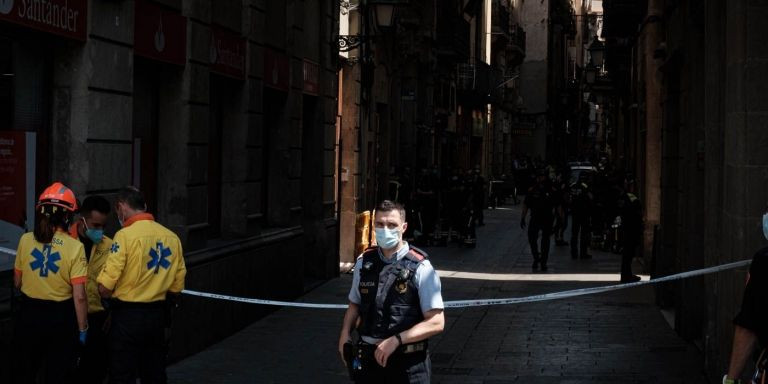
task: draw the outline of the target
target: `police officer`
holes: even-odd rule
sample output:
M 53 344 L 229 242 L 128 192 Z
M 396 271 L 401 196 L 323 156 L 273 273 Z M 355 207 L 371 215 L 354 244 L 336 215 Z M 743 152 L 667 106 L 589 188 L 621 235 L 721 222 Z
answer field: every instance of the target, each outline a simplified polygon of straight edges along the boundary
M 374 225 L 378 247 L 368 249 L 358 258 L 354 270 L 353 282 L 349 295 L 349 306 L 345 314 L 339 340 L 339 351 L 354 381 L 358 383 L 429 383 L 431 375 L 427 343 L 428 338 L 441 332 L 444 327 L 443 303 L 439 278 L 424 252 L 410 246 L 402 240 L 402 234 L 407 227 L 403 206 L 389 201 L 382 201 L 375 210 Z M 351 340 L 351 332 L 356 323 L 360 338 L 354 349 Z
M 550 237 L 552 233 L 556 209 L 560 217 L 563 217 L 562 208 L 558 203 L 556 190 L 548 180 L 547 177 L 546 169 L 541 169 L 537 171 L 536 184 L 529 189 L 524 201 L 522 215 L 520 225 L 522 229 L 526 229 L 526 219 L 529 209 L 531 212 L 530 224 L 528 228 L 528 237 L 534 261 L 532 267 L 535 272 L 541 264 L 541 271 L 547 272 L 548 268 L 547 264 L 550 245 Z M 538 237 L 541 231 L 541 245 L 539 253 Z
M 572 259 L 589 259 L 592 257 L 587 252 L 591 232 L 590 223 L 590 219 L 593 207 L 593 196 L 588 184 L 588 172 L 581 172 L 578 177 L 578 181 L 570 186 L 570 202 L 572 218 L 571 247 L 571 253 Z
M 473 209 L 475 214 L 477 226 L 484 226 L 484 210 L 487 206 L 486 201 L 486 183 L 485 179 L 482 175 L 479 167 L 476 167 L 473 174 L 471 186 L 472 190 L 472 195 Z
M 739 378 L 750 356 L 758 344 L 763 347 L 762 358 L 757 364 L 762 367 L 763 382 L 768 382 L 766 375 L 765 368 L 768 363 L 768 353 L 765 348 L 768 347 L 768 246 L 756 252 L 753 257 L 748 276 L 747 283 L 743 296 L 741 309 L 734 321 L 735 328 L 730 365 L 727 373 L 723 379 L 723 383 L 731 384 L 740 382 Z M 768 240 L 768 211 L 762 216 L 762 225 L 764 237 Z
M 154 221 L 154 217 L 146 211 L 146 204 L 140 191 L 134 187 L 125 187 L 117 194 L 115 211 L 122 228 L 116 234 L 104 267 L 97 279 L 101 296 L 105 298 L 111 298 L 111 324 L 108 337 L 110 357 L 109 374 L 110 383 L 135 383 L 137 372 L 142 383 L 165 383 L 165 328 L 169 320 L 166 300 L 174 300 L 183 289 L 186 271 L 181 243 L 176 234 Z
M 14 340 L 15 349 L 12 375 L 14 383 L 34 383 L 42 368 L 45 383 L 67 383 L 74 382 L 73 374 L 77 358 L 77 342 L 85 343 L 88 330 L 87 314 L 88 308 L 85 285 L 87 280 L 87 264 L 83 245 L 77 240 L 68 235 L 66 231 L 77 207 L 77 203 L 74 193 L 60 182 L 55 182 L 42 192 L 36 205 L 34 233 L 24 233 L 19 242 L 14 266 L 14 285 L 22 294 L 21 307 L 15 323 Z
M 617 210 L 621 218 L 622 232 L 622 247 L 621 282 L 625 283 L 639 281 L 640 277 L 632 273 L 631 265 L 641 241 L 642 231 L 642 206 L 638 198 L 634 193 L 634 181 L 630 176 L 624 180 L 622 192 L 617 203 Z
M 106 375 L 108 366 L 107 353 L 107 340 L 106 333 L 108 313 L 102 305 L 98 289 L 97 277 L 104 265 L 112 245 L 112 240 L 104 234 L 104 228 L 110 213 L 110 204 L 103 196 L 93 195 L 84 199 L 79 210 L 80 216 L 70 227 L 70 234 L 83 244 L 88 265 L 88 280 L 86 286 L 86 290 L 88 301 L 88 312 L 89 334 L 78 369 L 78 382 L 85 383 L 102 383 Z

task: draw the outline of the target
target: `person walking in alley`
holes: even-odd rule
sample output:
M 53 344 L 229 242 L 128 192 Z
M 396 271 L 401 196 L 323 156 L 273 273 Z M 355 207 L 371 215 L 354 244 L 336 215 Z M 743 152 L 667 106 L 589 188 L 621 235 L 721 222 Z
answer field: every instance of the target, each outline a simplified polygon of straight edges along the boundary
M 768 375 L 765 370 L 768 365 L 768 353 L 766 349 L 768 345 L 768 246 L 756 252 L 752 260 L 743 297 L 740 311 L 733 321 L 735 329 L 730 363 L 727 374 L 723 378 L 723 383 L 732 384 L 741 382 L 739 379 L 750 356 L 758 344 L 764 348 L 757 363 L 758 368 L 752 382 L 761 384 L 768 383 Z M 762 217 L 762 225 L 764 237 L 768 240 L 768 209 Z
M 586 172 L 581 172 L 578 177 L 578 181 L 571 185 L 569 189 L 570 203 L 572 219 L 571 246 L 571 253 L 572 259 L 589 259 L 592 257 L 587 252 L 591 231 L 590 223 L 593 207 L 593 196 L 588 184 L 588 178 L 589 174 Z
M 385 200 L 377 206 L 374 216 L 374 226 L 378 246 L 369 248 L 358 258 L 354 268 L 353 282 L 349 295 L 349 306 L 344 316 L 338 347 L 342 360 L 349 370 L 352 380 L 357 383 L 430 383 L 431 364 L 427 347 L 428 338 L 443 331 L 444 319 L 440 280 L 424 252 L 407 244 L 401 237 L 407 227 L 404 208 L 399 204 Z M 351 332 L 355 325 L 359 338 L 357 343 L 352 343 Z
M 153 216 L 146 212 L 147 207 L 141 192 L 134 187 L 125 187 L 117 194 L 115 211 L 122 228 L 116 234 L 104 267 L 97 279 L 99 291 L 102 297 L 110 299 L 112 319 L 109 335 L 109 383 L 135 383 L 137 374 L 143 383 L 166 383 L 165 363 L 166 351 L 165 330 L 170 319 L 168 300 L 174 302 L 184 287 L 186 271 L 181 242 L 177 235 L 155 221 Z
M 552 233 L 556 212 L 562 219 L 563 215 L 562 208 L 558 200 L 558 195 L 555 189 L 548 179 L 546 169 L 539 169 L 537 172 L 536 184 L 529 189 L 525 197 L 520 225 L 522 229 L 526 229 L 526 218 L 529 211 L 531 212 L 531 218 L 528 227 L 528 238 L 533 258 L 532 270 L 536 271 L 541 265 L 541 271 L 546 272 L 548 269 L 547 263 L 550 246 L 550 237 Z M 539 249 L 538 238 L 540 232 L 541 234 L 541 245 Z
M 623 190 L 617 202 L 617 210 L 621 219 L 622 231 L 622 246 L 621 283 L 640 281 L 640 277 L 632 273 L 632 262 L 636 254 L 642 235 L 642 206 L 639 199 L 634 193 L 635 184 L 634 179 L 630 177 L 625 177 L 623 185 Z

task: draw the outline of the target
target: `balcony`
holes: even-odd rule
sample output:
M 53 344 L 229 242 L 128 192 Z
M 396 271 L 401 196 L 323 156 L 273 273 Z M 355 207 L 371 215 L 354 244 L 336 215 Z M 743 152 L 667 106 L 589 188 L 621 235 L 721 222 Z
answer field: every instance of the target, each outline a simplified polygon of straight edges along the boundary
M 489 65 L 481 61 L 457 64 L 457 95 L 466 102 L 481 104 L 486 104 L 489 100 L 489 94 L 493 91 L 491 83 L 494 76 Z

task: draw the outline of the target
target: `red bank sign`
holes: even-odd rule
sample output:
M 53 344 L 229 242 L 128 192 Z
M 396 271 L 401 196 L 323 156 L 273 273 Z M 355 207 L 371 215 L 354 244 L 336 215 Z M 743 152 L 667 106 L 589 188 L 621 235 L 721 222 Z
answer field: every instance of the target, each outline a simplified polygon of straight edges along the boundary
M 180 65 L 184 65 L 186 58 L 186 18 L 177 12 L 168 11 L 145 0 L 135 0 L 135 35 L 134 50 L 137 55 L 164 62 Z
M 87 11 L 88 7 L 87 0 L 0 0 L 0 20 L 9 22 L 70 38 L 85 41 L 87 36 Z
M 212 25 L 211 30 L 210 63 L 212 71 L 220 74 L 229 76 L 237 79 L 244 80 L 246 75 L 245 67 L 246 59 L 246 41 L 244 37 L 234 33 Z

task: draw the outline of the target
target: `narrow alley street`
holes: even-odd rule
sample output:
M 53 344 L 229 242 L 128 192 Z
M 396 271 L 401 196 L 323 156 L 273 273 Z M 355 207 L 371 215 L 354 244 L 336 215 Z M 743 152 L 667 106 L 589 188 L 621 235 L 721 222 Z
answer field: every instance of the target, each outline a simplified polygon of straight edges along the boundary
M 446 332 L 430 341 L 434 383 L 527 383 L 531 384 L 674 383 L 706 383 L 699 353 L 674 333 L 653 301 L 653 288 L 647 286 L 591 296 L 521 305 L 478 307 L 446 310 Z M 223 341 L 168 368 L 169 383 L 345 383 L 349 381 L 335 350 L 343 311 L 282 308 Z M 479 228 L 477 249 L 469 250 L 452 244 L 444 248 L 426 248 L 433 264 L 440 272 L 445 300 L 517 297 L 616 283 L 621 256 L 593 251 L 593 260 L 571 260 L 568 247 L 553 247 L 548 273 L 531 273 L 531 257 L 524 232 L 519 229 L 520 205 L 486 212 L 486 226 Z M 352 276 L 348 274 L 326 283 L 305 296 L 302 301 L 320 303 L 345 303 Z M 207 300 L 187 296 L 186 300 Z

